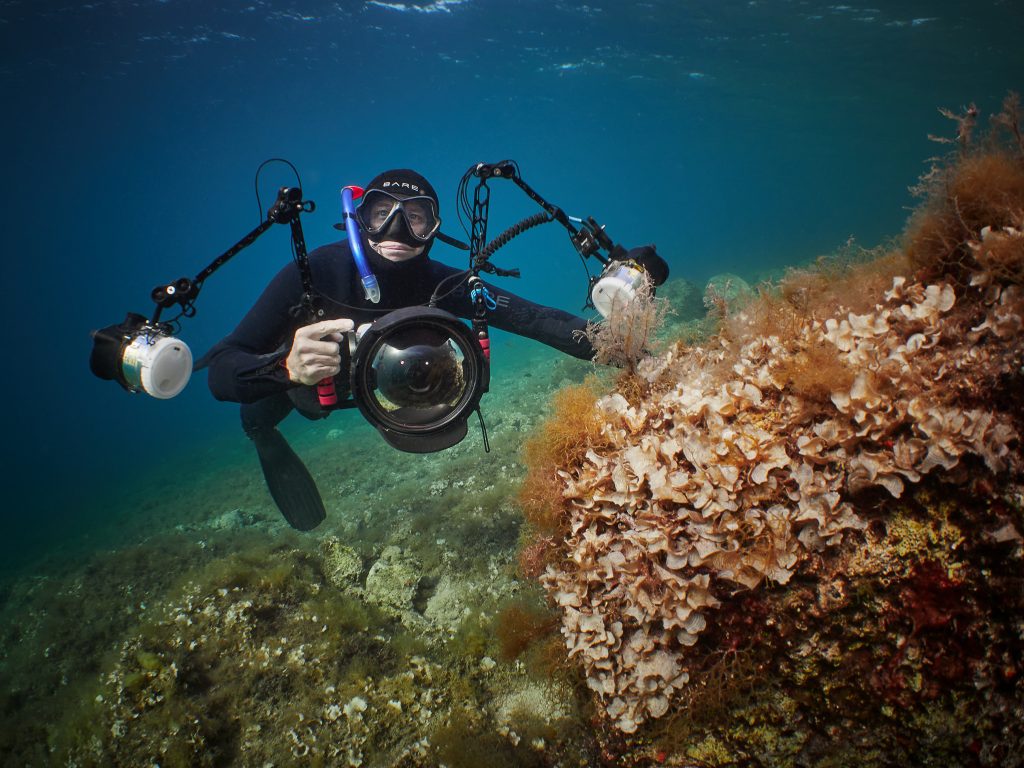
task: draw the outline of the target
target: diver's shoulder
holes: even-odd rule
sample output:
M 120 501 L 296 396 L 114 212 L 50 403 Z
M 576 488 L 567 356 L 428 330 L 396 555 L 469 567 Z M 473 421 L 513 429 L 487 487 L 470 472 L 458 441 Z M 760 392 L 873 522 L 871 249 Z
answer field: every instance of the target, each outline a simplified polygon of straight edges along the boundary
M 314 278 L 347 273 L 352 258 L 347 240 L 321 245 L 309 253 L 309 262 Z
M 458 273 L 464 272 L 466 270 L 455 267 L 443 262 L 431 258 L 428 262 L 433 276 L 442 278 Z
M 335 260 L 340 256 L 349 254 L 347 239 L 334 242 L 322 245 L 312 250 L 309 254 L 309 258 L 312 263 Z

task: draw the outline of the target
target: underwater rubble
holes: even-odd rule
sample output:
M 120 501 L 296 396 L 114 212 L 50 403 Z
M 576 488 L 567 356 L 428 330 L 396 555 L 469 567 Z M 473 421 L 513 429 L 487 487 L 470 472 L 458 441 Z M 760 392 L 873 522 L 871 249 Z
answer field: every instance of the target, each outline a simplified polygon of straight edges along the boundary
M 236 558 L 218 562 L 204 582 L 196 582 L 120 647 L 118 661 L 106 677 L 102 691 L 103 742 L 75 757 L 79 764 L 106 764 L 217 765 L 221 764 L 438 765 L 438 753 L 465 737 L 445 735 L 454 723 L 480 718 L 497 686 L 496 662 L 483 655 L 479 660 L 445 658 L 437 649 L 452 641 L 446 633 L 431 638 L 428 632 L 411 632 L 390 618 L 414 611 L 407 573 L 395 574 L 385 585 L 366 586 L 381 607 L 351 591 L 337 590 L 336 580 L 325 581 L 322 572 L 340 559 L 336 543 L 328 541 L 318 556 L 290 548 L 271 554 L 258 570 Z M 558 719 L 562 694 L 553 684 L 548 695 L 557 703 L 550 709 L 516 710 L 519 733 L 545 733 L 545 718 Z M 502 670 L 500 690 L 509 691 L 535 684 L 513 669 Z M 391 550 L 379 561 L 391 569 L 401 556 Z M 525 712 L 537 719 L 531 726 Z
M 513 500 L 523 471 L 518 452 L 523 436 L 541 416 L 551 389 L 583 378 L 590 365 L 546 353 L 543 363 L 505 381 L 503 395 L 487 410 L 492 452 L 486 455 L 472 439 L 440 456 L 410 456 L 402 463 L 367 425 L 339 421 L 343 428 L 295 433 L 295 444 L 313 467 L 332 515 L 314 535 L 297 535 L 285 526 L 267 498 L 235 508 L 239 487 L 252 487 L 253 462 L 210 472 L 210 481 L 162 499 L 145 511 L 150 526 L 146 540 L 91 554 L 84 563 L 62 560 L 39 565 L 38 574 L 0 584 L 0 709 L 0 751 L 11 764 L 97 766 L 175 765 L 506 766 L 576 765 L 597 749 L 579 709 L 581 686 L 570 671 L 533 670 L 521 652 L 523 631 L 550 633 L 553 623 L 539 592 L 516 577 L 515 552 L 521 517 Z M 390 467 L 387 487 L 380 483 L 380 466 Z
M 525 548 L 521 556 L 561 614 L 561 632 L 568 659 L 582 669 L 605 726 L 604 758 L 630 765 L 643 758 L 670 765 L 1024 765 L 1024 474 L 1021 395 L 1024 390 L 1024 156 L 1016 96 L 1010 96 L 984 144 L 963 145 L 924 180 L 927 199 L 910 223 L 905 245 L 850 264 L 798 271 L 746 298 L 708 291 L 721 319 L 715 334 L 698 344 L 679 343 L 632 366 L 608 395 L 585 385 L 559 402 L 552 420 L 527 451 L 530 468 L 522 499 L 535 537 L 558 549 L 554 555 Z

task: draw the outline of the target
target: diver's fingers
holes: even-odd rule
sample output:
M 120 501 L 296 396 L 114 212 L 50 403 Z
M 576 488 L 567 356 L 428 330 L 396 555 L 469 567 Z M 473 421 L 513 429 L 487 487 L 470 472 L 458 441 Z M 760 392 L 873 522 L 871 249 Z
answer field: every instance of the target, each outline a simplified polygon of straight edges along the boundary
M 340 373 L 340 365 L 336 364 L 319 364 L 308 366 L 303 375 L 313 380 L 311 383 L 319 382 L 321 379 L 333 377 Z
M 323 341 L 310 339 L 306 338 L 299 341 L 296 346 L 303 355 L 311 355 L 330 356 L 337 359 L 340 353 L 339 341 Z
M 289 359 L 286 366 L 289 378 L 295 382 L 307 385 L 313 385 L 325 378 L 332 377 L 340 373 L 340 361 L 336 358 L 332 359 L 320 358 L 309 359 L 304 357 L 296 360 Z
M 295 330 L 293 343 L 284 363 L 290 380 L 310 386 L 323 378 L 335 375 L 340 371 L 340 353 L 341 333 L 352 331 L 354 323 L 347 319 L 335 319 L 311 324 Z M 335 340 L 325 341 L 324 337 Z
M 297 329 L 295 333 L 295 341 L 301 337 L 313 339 L 320 339 L 331 334 L 338 334 L 351 331 L 354 327 L 353 321 L 349 319 L 339 318 L 335 319 L 317 322 Z
M 340 357 L 335 353 L 334 355 L 304 355 L 302 358 L 302 365 L 306 367 L 319 366 L 340 366 Z

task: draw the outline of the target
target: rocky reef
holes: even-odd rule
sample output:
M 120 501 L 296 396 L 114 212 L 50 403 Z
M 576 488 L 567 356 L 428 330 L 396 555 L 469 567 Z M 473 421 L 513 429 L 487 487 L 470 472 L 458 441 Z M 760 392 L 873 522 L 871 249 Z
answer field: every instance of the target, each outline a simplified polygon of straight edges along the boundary
M 901 247 L 846 263 L 798 271 L 737 305 L 719 291 L 712 292 L 721 318 L 715 333 L 699 345 L 679 343 L 630 367 L 610 393 L 577 389 L 535 441 L 523 499 L 536 539 L 557 550 L 553 555 L 525 548 L 522 558 L 561 613 L 561 631 L 568 658 L 582 669 L 608 731 L 605 759 L 708 765 L 1021 764 L 1024 759 L 1024 609 L 1022 445 L 1024 274 L 1024 159 L 1016 97 L 1009 97 L 984 144 L 961 141 L 956 152 L 935 167 L 921 185 L 926 198 Z M 977 113 L 951 114 L 963 138 Z
M 301 536 L 287 529 L 260 482 L 243 436 L 233 457 L 209 446 L 188 473 L 168 465 L 122 504 L 88 520 L 91 540 L 54 548 L 48 561 L 0 582 L 0 751 L 7 765 L 130 766 L 306 765 L 431 767 L 1023 765 L 1024 746 L 1024 610 L 1021 319 L 1024 314 L 1024 146 L 1012 98 L 982 143 L 972 113 L 958 114 L 954 151 L 921 182 L 925 200 L 899 246 L 868 252 L 852 247 L 771 285 L 751 286 L 735 275 L 722 275 L 702 287 L 676 278 L 649 296 L 629 316 L 639 323 L 595 336 L 623 372 L 599 370 L 513 339 L 495 341 L 495 371 L 502 374 L 486 405 L 492 452 L 484 455 L 477 434 L 438 456 L 396 455 L 367 424 L 343 415 L 289 435 L 315 475 L 331 514 L 320 530 Z

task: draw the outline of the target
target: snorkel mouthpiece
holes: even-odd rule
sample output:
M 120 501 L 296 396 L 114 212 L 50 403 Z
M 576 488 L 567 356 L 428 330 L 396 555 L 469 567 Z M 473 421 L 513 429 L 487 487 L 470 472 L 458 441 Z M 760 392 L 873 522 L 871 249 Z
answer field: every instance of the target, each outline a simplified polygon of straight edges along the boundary
M 345 227 L 351 251 L 359 273 L 366 299 L 375 304 L 380 302 L 381 295 L 378 283 L 367 262 L 363 249 L 361 234 L 355 212 L 353 200 L 362 196 L 364 190 L 356 186 L 344 186 L 341 191 L 342 204 Z

